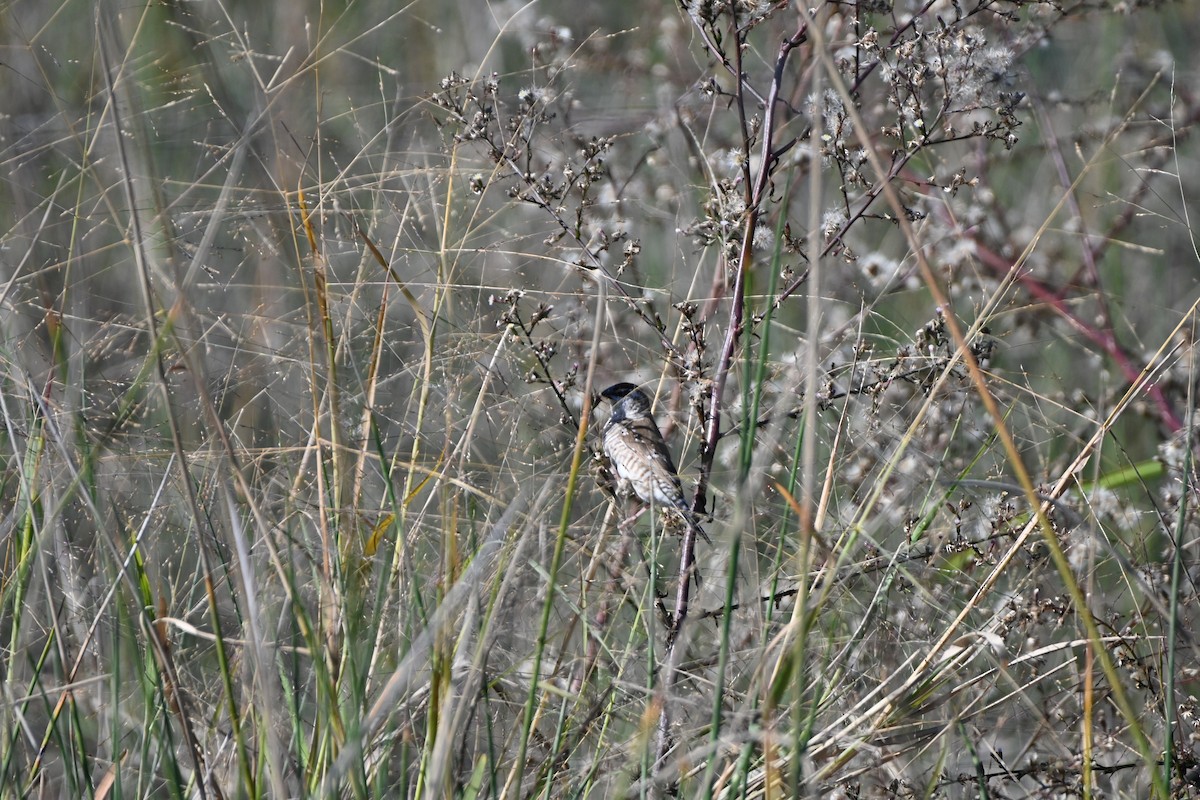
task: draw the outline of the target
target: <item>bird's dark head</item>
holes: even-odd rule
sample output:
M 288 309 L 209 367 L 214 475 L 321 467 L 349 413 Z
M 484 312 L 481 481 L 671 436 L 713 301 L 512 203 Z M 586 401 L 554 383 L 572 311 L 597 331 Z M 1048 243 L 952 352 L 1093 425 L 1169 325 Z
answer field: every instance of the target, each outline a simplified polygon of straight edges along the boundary
M 651 403 L 647 395 L 634 384 L 622 382 L 610 386 L 601 392 L 601 396 L 610 401 L 613 406 L 613 420 L 646 418 L 650 416 Z

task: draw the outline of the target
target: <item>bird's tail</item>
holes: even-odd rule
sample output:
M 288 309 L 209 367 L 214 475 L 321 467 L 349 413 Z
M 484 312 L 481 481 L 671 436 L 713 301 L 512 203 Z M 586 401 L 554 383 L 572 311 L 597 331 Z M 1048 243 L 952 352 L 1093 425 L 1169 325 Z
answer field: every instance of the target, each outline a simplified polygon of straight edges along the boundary
M 711 546 L 712 540 L 699 523 L 694 513 L 689 509 L 684 512 L 684 516 L 690 528 L 691 528 Z

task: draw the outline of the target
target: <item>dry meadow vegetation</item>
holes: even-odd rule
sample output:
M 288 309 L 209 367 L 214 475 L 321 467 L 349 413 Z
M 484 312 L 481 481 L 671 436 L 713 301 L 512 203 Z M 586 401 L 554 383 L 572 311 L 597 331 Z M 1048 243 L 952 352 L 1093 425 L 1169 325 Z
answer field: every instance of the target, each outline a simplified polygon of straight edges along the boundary
M 1183 798 L 1200 796 L 1200 564 L 1195 461 L 1198 254 L 1189 213 L 1197 190 L 1197 7 L 1130 0 L 684 0 L 324 2 L 18 0 L 3 7 L 3 212 L 0 216 L 0 797 L 343 798 Z M 602 388 L 621 380 L 647 389 L 712 545 L 618 492 L 598 448 Z

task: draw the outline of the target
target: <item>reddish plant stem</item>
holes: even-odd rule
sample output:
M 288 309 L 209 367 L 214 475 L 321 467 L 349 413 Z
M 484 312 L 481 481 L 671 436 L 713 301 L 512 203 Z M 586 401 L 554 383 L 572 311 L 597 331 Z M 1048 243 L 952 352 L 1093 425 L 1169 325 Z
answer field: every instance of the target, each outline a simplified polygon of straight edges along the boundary
M 1115 362 L 1125 379 L 1131 383 L 1136 382 L 1142 370 L 1138 368 L 1126 353 L 1113 332 L 1089 324 L 1073 311 L 1061 294 L 1037 279 L 1027 271 L 1018 271 L 1016 281 L 1033 297 L 1045 303 L 1065 319 L 1077 330 L 1096 345 Z M 1156 383 L 1149 382 L 1146 391 L 1157 410 L 1160 421 L 1169 432 L 1173 433 L 1181 428 L 1183 423 L 1173 406 Z M 990 250 L 976 239 L 975 251 L 981 262 L 999 272 L 1007 274 L 1012 265 L 1011 261 Z
M 758 174 L 751 179 L 751 133 L 745 110 L 745 96 L 748 90 L 741 62 L 742 46 L 735 16 L 733 27 L 735 42 L 735 61 L 738 80 L 737 98 L 742 127 L 745 162 L 746 209 L 729 315 L 719 359 L 712 383 L 705 435 L 701 456 L 700 473 L 692 508 L 699 514 L 704 512 L 706 495 L 720 434 L 721 402 L 744 322 L 745 310 L 745 276 L 752 265 L 754 236 L 761 210 L 779 154 L 773 147 L 779 98 L 786 65 L 791 53 L 806 40 L 807 26 L 801 21 L 795 33 L 781 43 L 759 133 L 761 142 Z M 680 635 L 688 615 L 691 578 L 695 563 L 695 531 L 690 529 L 683 540 L 673 626 L 669 633 L 660 694 L 662 699 L 655 753 L 655 764 L 660 766 L 671 745 L 671 696 L 677 680 L 684 647 Z

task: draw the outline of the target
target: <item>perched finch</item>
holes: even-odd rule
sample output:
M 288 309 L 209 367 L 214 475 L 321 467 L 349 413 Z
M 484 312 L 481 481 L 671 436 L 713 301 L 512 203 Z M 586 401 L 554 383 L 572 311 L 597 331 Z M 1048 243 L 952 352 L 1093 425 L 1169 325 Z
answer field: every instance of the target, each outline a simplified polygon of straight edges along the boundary
M 712 542 L 696 521 L 695 516 L 686 501 L 677 471 L 664 439 L 651 414 L 651 402 L 645 393 L 631 383 L 618 383 L 607 388 L 600 394 L 612 403 L 612 414 L 602 430 L 603 450 L 614 468 L 620 488 L 628 487 L 643 503 L 673 508 L 684 518 L 685 522 L 707 541 Z

